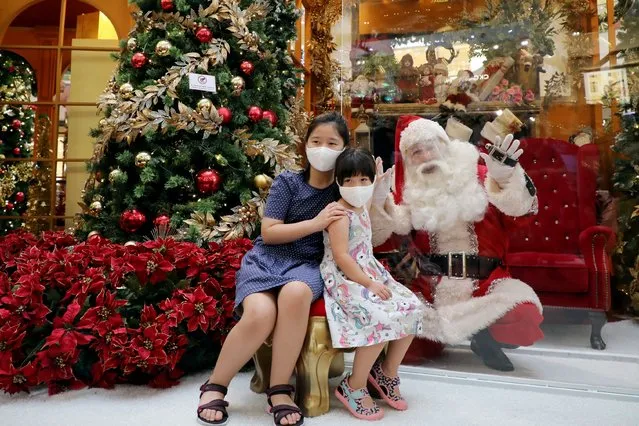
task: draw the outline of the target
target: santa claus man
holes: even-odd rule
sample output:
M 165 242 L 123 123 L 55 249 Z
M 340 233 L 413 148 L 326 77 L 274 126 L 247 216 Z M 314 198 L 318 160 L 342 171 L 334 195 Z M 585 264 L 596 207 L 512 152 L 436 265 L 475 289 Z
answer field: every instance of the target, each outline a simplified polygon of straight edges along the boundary
M 543 319 L 540 301 L 532 289 L 524 283 L 511 277 L 505 262 L 509 243 L 509 234 L 514 227 L 525 226 L 537 210 L 536 189 L 517 161 L 523 152 L 518 143 L 510 134 L 503 139 L 495 136 L 487 154 L 481 154 L 474 145 L 449 137 L 442 127 L 430 120 L 412 116 L 404 116 L 399 119 L 396 132 L 395 195 L 389 195 L 391 174 L 387 173 L 378 179 L 371 214 L 374 246 L 400 246 L 399 240 L 408 241 L 408 250 L 418 266 L 418 274 L 411 284 L 413 290 L 422 294 L 426 302 L 424 328 L 422 338 L 443 344 L 457 344 L 470 339 L 472 349 L 486 365 L 497 370 L 511 371 L 514 367 L 501 348 L 531 345 L 544 336 L 539 327 Z M 419 350 L 419 341 L 413 349 Z

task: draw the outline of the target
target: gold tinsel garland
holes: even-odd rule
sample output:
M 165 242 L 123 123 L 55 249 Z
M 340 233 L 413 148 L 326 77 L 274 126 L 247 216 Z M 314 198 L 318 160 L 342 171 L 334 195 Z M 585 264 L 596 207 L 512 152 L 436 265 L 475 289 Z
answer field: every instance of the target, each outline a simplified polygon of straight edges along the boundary
M 333 86 L 339 74 L 339 63 L 330 57 L 337 47 L 331 31 L 332 27 L 341 17 L 343 4 L 342 0 L 311 0 L 308 5 L 309 12 L 311 19 L 311 37 L 308 45 L 308 49 L 311 60 L 311 71 L 313 78 L 314 89 L 317 97 L 315 106 L 319 112 L 326 110 L 330 101 L 334 99 Z
M 29 186 L 28 195 L 28 207 L 25 225 L 29 231 L 36 234 L 49 229 L 49 223 L 40 219 L 34 217 L 43 217 L 51 214 L 49 203 L 51 202 L 51 183 L 53 167 L 54 163 L 48 162 L 41 162 L 34 166 L 33 181 Z M 50 118 L 45 115 L 40 115 L 37 118 L 35 129 L 36 128 L 34 139 L 34 150 L 39 158 L 49 158 L 52 153 L 49 144 L 49 138 L 51 122 Z

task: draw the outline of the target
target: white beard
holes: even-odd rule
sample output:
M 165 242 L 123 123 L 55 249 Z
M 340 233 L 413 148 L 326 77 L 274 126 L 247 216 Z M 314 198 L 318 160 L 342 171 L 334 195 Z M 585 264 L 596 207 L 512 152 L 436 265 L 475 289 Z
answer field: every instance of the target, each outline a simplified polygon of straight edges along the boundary
M 446 160 L 434 171 L 427 174 L 421 173 L 421 169 L 417 166 L 407 166 L 403 202 L 409 209 L 413 229 L 426 231 L 430 233 L 439 233 L 448 231 L 462 223 L 473 223 L 482 220 L 488 207 L 488 196 L 477 175 L 477 163 L 479 156 L 478 150 L 470 143 L 454 140 L 450 142 Z

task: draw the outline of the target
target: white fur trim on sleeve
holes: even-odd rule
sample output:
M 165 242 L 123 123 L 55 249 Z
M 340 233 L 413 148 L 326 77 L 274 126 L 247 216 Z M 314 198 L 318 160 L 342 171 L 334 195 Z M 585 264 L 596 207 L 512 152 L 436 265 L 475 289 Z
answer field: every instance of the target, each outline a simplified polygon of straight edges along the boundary
M 397 206 L 392 202 L 388 211 L 378 206 L 372 206 L 370 212 L 372 232 L 372 243 L 374 248 L 384 243 L 395 233 L 399 235 L 406 235 L 410 233 L 412 229 L 410 217 L 410 212 L 408 208 L 404 206 Z
M 485 182 L 485 186 L 488 196 L 489 202 L 504 214 L 514 217 L 518 217 L 537 212 L 536 211 L 538 203 L 536 196 L 531 196 L 526 186 L 525 173 L 521 166 L 517 163 L 513 174 L 506 184 L 498 185 L 491 177 L 489 172 Z

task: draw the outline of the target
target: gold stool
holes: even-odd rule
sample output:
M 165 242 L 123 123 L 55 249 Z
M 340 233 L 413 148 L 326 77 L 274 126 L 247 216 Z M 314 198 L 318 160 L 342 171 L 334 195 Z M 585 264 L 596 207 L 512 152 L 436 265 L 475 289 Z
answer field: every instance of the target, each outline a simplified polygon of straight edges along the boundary
M 329 387 L 329 378 L 340 376 L 344 371 L 344 360 L 343 351 L 333 348 L 326 316 L 311 316 L 309 320 L 306 337 L 296 365 L 296 390 L 295 401 L 306 417 L 314 417 L 327 413 L 329 409 L 330 392 Z M 255 372 L 251 382 L 251 390 L 257 393 L 264 393 L 269 386 L 272 357 L 272 348 L 270 339 L 258 349 L 254 356 Z

